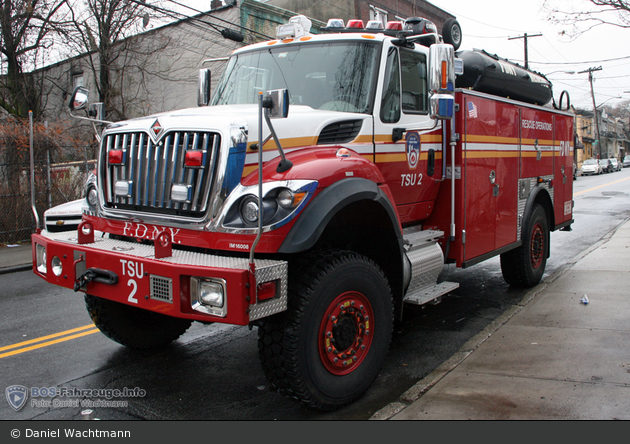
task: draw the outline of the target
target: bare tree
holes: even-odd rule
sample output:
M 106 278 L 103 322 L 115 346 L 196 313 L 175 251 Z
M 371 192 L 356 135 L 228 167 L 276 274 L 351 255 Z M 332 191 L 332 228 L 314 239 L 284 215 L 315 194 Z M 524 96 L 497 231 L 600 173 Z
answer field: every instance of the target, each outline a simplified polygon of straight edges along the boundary
M 29 111 L 33 111 L 34 115 L 38 116 L 41 109 L 41 96 L 33 78 L 28 72 L 34 67 L 37 52 L 50 47 L 54 41 L 54 36 L 62 26 L 64 8 L 67 0 L 0 0 L 0 51 L 5 68 L 0 99 L 0 107 L 4 108 L 10 114 L 23 118 L 27 117 Z
M 559 0 L 545 0 L 543 6 L 544 10 L 548 12 L 548 19 L 553 23 L 563 25 L 568 27 L 561 32 L 569 37 L 574 38 L 598 26 L 607 25 L 625 28 L 630 28 L 630 1 L 626 0 L 586 0 L 577 3 L 573 2 L 566 3 Z
M 122 90 L 116 88 L 116 77 L 122 84 L 125 80 L 118 77 L 125 68 L 124 64 L 130 60 L 128 53 L 134 51 L 133 40 L 127 40 L 131 36 L 136 35 L 142 31 L 150 20 L 157 18 L 158 13 L 139 2 L 128 0 L 77 0 L 72 5 L 72 22 L 74 26 L 72 42 L 79 53 L 90 53 L 96 56 L 87 58 L 91 72 L 95 80 L 99 101 L 105 104 L 107 114 L 114 119 L 123 119 L 127 117 L 124 110 L 125 106 L 121 99 Z M 152 51 L 159 51 L 161 48 L 152 48 Z

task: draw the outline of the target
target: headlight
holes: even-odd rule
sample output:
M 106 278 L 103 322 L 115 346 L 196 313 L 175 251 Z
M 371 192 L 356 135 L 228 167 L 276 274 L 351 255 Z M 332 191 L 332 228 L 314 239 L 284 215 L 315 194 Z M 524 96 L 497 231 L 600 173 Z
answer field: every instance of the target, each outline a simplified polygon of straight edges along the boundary
M 90 207 L 94 208 L 97 206 L 98 200 L 98 193 L 95 187 L 91 185 L 88 188 L 86 197 L 88 203 Z
M 37 271 L 43 274 L 46 274 L 47 270 L 46 265 L 46 247 L 42 245 L 38 244 L 36 244 L 36 265 Z
M 318 182 L 313 180 L 305 181 L 289 181 L 263 183 L 262 204 L 258 198 L 258 186 L 249 186 L 245 187 L 240 185 L 235 189 L 226 205 L 227 209 L 219 220 L 220 225 L 226 229 L 251 231 L 256 229 L 262 217 L 263 229 L 268 230 L 276 229 L 292 220 L 307 203 L 314 194 L 317 188 Z
M 225 290 L 225 281 L 221 279 L 214 279 L 199 277 L 191 277 L 190 295 L 191 299 L 191 307 L 195 310 L 200 312 L 217 316 L 225 317 L 227 313 L 226 297 Z
M 199 300 L 202 304 L 207 305 L 214 307 L 222 307 L 224 303 L 224 299 L 223 288 L 220 283 L 210 281 L 202 280 L 199 287 Z
M 54 256 L 51 261 L 51 269 L 53 273 L 55 276 L 59 276 L 62 274 L 63 270 L 63 266 L 61 261 L 59 257 L 55 256 Z
M 242 202 L 240 206 L 240 211 L 242 219 L 248 224 L 253 225 L 258 222 L 259 214 L 259 207 L 258 202 L 256 198 L 252 196 L 247 196 Z
M 302 191 L 295 192 L 289 189 L 283 189 L 278 193 L 277 200 L 279 205 L 283 208 L 288 209 L 292 209 L 298 206 L 306 196 L 308 192 Z
M 291 208 L 293 205 L 295 197 L 294 193 L 290 190 L 289 189 L 285 189 L 281 191 L 280 191 L 277 198 L 278 202 L 279 205 L 284 208 Z

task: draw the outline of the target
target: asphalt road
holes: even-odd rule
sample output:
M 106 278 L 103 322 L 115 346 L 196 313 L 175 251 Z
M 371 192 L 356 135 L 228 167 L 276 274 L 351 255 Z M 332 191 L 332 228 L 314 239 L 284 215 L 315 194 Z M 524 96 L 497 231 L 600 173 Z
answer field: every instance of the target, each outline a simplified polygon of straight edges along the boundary
M 256 330 L 241 327 L 196 324 L 175 344 L 157 353 L 142 353 L 127 349 L 108 339 L 94 328 L 85 310 L 82 294 L 49 285 L 29 271 L 0 276 L 0 378 L 5 388 L 14 385 L 43 389 L 139 389 L 143 396 L 118 398 L 110 397 L 110 401 L 125 401 L 126 405 L 113 406 L 102 403 L 111 392 L 83 393 L 81 397 L 56 397 L 66 401 L 102 402 L 94 408 L 94 415 L 100 419 L 197 420 L 260 420 L 367 419 L 445 361 L 466 342 L 511 305 L 519 302 L 525 291 L 512 289 L 502 279 L 498 257 L 464 270 L 445 267 L 444 278 L 460 283 L 460 288 L 436 305 L 406 307 L 403 321 L 397 325 L 390 352 L 379 377 L 365 396 L 352 405 L 333 413 L 322 413 L 308 409 L 272 391 L 263 374 L 258 359 Z M 619 172 L 600 176 L 580 177 L 574 183 L 574 223 L 572 232 L 556 232 L 551 234 L 551 256 L 548 262 L 546 274 L 552 273 L 630 217 L 630 167 Z M 52 405 L 53 398 L 40 395 L 38 404 L 28 404 L 17 413 L 5 402 L 0 402 L 0 419 L 78 419 L 85 405 Z

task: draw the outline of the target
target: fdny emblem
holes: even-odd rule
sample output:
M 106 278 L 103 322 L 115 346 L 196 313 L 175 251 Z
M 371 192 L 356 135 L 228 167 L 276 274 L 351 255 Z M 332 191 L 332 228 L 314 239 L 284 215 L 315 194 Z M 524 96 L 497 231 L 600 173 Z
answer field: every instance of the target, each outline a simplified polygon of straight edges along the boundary
M 420 135 L 416 132 L 408 132 L 405 138 L 406 142 L 406 150 L 408 165 L 411 170 L 416 169 L 419 161 L 420 155 Z
M 5 390 L 6 398 L 9 404 L 15 411 L 19 411 L 25 404 L 27 400 L 28 396 L 28 390 L 26 387 L 19 385 L 14 385 L 6 388 Z

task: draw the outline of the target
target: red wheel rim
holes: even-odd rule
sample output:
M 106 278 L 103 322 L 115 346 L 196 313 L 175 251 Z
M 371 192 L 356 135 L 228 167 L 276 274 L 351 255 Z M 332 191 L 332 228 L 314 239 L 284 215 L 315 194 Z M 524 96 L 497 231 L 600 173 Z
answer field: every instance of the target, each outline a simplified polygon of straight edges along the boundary
M 373 332 L 373 311 L 368 299 L 361 293 L 350 291 L 338 296 L 328 307 L 320 325 L 318 340 L 319 353 L 323 364 L 330 373 L 337 375 L 346 375 L 357 369 L 368 354 L 372 342 Z
M 538 222 L 534 227 L 532 234 L 531 247 L 531 264 L 534 269 L 538 268 L 541 264 L 543 260 L 544 250 L 544 235 L 542 227 Z

